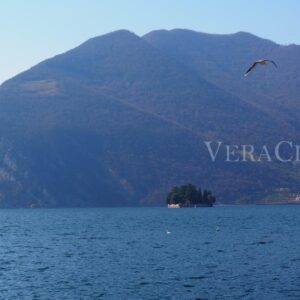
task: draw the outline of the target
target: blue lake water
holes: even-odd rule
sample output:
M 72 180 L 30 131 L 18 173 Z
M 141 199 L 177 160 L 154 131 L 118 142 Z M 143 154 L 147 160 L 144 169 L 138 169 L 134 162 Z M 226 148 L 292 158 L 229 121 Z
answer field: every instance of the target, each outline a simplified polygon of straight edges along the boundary
M 189 209 L 143 208 L 54 209 L 18 210 L 0 210 L 0 299 L 161 299 L 300 299 L 300 206 L 230 206 L 224 207 Z

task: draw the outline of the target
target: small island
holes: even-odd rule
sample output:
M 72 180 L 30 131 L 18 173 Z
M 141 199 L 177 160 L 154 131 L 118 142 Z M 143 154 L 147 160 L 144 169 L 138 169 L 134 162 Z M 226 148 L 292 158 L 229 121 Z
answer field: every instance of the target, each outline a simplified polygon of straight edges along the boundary
M 195 186 L 191 184 L 187 184 L 185 185 L 177 186 L 173 187 L 171 191 L 168 194 L 166 200 L 169 209 L 170 208 L 193 207 L 212 207 L 216 200 L 211 191 L 207 190 L 202 191 L 202 189 Z

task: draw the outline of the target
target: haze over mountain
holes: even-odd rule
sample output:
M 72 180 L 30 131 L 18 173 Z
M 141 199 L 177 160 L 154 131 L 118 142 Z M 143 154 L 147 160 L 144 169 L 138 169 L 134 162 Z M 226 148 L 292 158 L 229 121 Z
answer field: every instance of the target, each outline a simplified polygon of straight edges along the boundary
M 272 146 L 282 140 L 300 141 L 299 105 L 300 85 L 300 47 L 295 45 L 283 46 L 243 32 L 230 35 L 213 35 L 178 29 L 154 31 L 140 38 L 125 29 L 91 39 L 74 49 L 43 62 L 7 81 L 0 88 L 0 207 L 115 206 L 119 205 L 164 204 L 164 198 L 171 186 L 189 182 L 212 189 L 220 202 L 259 202 L 277 193 L 279 188 L 288 188 L 292 192 L 297 193 L 300 181 L 298 165 L 274 162 L 249 163 L 228 163 L 221 159 L 213 163 L 203 141 L 223 141 L 229 144 L 253 144 L 259 148 L 263 145 Z M 266 56 L 279 64 L 278 70 L 270 68 L 259 68 L 245 79 L 242 75 L 252 61 Z M 225 154 L 222 146 L 220 156 Z

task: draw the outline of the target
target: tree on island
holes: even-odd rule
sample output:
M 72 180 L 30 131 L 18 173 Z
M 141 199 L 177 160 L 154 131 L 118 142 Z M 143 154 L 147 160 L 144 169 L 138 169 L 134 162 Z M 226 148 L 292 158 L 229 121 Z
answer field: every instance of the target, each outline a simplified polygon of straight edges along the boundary
M 187 184 L 187 185 L 176 186 L 172 188 L 172 189 L 168 194 L 166 200 L 166 201 L 168 205 L 173 204 L 178 204 L 182 207 L 205 206 L 212 206 L 215 202 L 216 200 L 211 191 L 207 190 L 203 190 L 203 194 L 201 188 L 197 189 L 197 187 L 191 184 Z

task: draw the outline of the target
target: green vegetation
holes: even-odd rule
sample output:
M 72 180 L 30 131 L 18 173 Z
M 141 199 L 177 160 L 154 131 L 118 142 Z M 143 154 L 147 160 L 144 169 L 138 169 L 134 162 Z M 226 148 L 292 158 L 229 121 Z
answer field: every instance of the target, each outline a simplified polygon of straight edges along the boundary
M 197 187 L 191 184 L 186 184 L 188 185 L 177 186 L 173 187 L 171 191 L 168 194 L 166 200 L 167 204 L 178 204 L 182 207 L 201 206 L 213 206 L 216 200 L 211 191 L 205 190 L 202 192 L 201 188 L 196 189 L 198 188 Z

